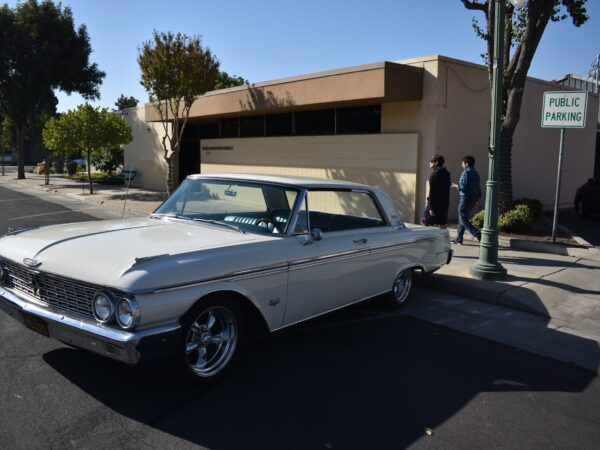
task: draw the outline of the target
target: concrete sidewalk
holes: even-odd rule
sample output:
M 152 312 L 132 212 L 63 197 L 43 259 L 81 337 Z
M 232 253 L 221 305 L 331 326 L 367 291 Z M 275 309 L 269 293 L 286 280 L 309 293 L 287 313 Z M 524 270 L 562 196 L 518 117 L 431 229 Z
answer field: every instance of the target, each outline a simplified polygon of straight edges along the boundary
M 445 292 L 527 312 L 550 319 L 559 326 L 575 329 L 576 333 L 600 340 L 600 262 L 574 257 L 512 249 L 499 249 L 499 261 L 508 271 L 507 277 L 500 281 L 491 281 L 476 279 L 469 274 L 469 267 L 478 260 L 479 246 L 475 244 L 453 245 L 454 256 L 450 265 L 444 266 L 432 275 L 418 280 L 421 284 L 427 287 Z

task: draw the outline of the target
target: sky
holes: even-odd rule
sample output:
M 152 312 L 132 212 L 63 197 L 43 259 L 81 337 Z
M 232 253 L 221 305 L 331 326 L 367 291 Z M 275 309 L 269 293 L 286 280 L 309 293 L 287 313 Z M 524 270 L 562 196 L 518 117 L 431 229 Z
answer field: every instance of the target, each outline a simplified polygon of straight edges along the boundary
M 483 21 L 482 12 L 466 10 L 460 0 L 344 0 L 305 0 L 301 2 L 281 0 L 229 1 L 177 0 L 63 0 L 62 4 L 71 8 L 77 26 L 86 24 L 93 52 L 90 58 L 107 74 L 101 87 L 101 99 L 92 104 L 112 108 L 119 95 L 133 96 L 143 103 L 148 102 L 148 96 L 141 85 L 137 57 L 139 45 L 152 37 L 153 30 L 178 32 L 203 36 L 203 44 L 209 47 L 219 60 L 223 71 L 246 78 L 251 83 L 382 61 L 393 61 L 437 54 L 482 64 L 481 54 L 486 51 L 484 42 L 475 36 L 472 26 L 473 17 Z M 600 0 L 588 0 L 586 6 L 590 19 L 578 29 L 568 20 L 548 25 L 530 69 L 529 76 L 549 80 L 568 73 L 586 75 L 600 50 Z M 85 101 L 79 95 L 57 92 L 59 113 L 74 108 Z M 11 0 L 8 4 L 13 7 L 18 2 Z

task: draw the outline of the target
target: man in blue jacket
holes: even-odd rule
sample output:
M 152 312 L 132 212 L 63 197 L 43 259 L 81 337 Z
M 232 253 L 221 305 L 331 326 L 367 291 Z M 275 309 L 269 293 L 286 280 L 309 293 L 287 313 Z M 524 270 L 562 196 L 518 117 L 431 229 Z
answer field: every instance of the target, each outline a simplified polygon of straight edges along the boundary
M 458 211 L 459 218 L 457 230 L 457 237 L 453 242 L 457 244 L 462 244 L 465 228 L 479 241 L 481 240 L 481 232 L 470 221 L 473 215 L 473 211 L 476 205 L 480 207 L 481 190 L 480 185 L 480 178 L 478 172 L 474 169 L 475 159 L 471 156 L 465 156 L 462 161 L 463 172 L 461 173 L 458 184 L 452 184 L 452 187 L 457 189 L 460 195 Z

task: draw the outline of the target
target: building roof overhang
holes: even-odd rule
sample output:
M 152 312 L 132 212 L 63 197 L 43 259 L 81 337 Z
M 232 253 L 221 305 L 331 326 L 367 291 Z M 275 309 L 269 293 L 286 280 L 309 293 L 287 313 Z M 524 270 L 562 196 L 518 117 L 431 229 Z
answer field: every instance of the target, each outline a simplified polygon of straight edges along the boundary
M 314 109 L 341 106 L 363 105 L 388 102 L 421 100 L 423 95 L 423 68 L 389 62 L 380 62 L 264 82 L 245 85 L 232 88 L 209 92 L 195 99 L 190 111 L 190 119 L 204 119 L 233 116 L 264 114 L 273 114 L 304 109 Z M 146 121 L 150 122 L 162 120 L 153 104 L 148 104 L 145 111 Z

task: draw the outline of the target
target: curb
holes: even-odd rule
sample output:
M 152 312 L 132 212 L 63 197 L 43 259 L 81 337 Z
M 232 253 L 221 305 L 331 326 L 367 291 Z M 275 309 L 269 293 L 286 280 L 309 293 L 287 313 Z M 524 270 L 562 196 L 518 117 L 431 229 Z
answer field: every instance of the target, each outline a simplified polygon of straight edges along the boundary
M 415 278 L 416 284 L 432 289 L 486 303 L 500 306 L 525 312 L 548 319 L 552 319 L 546 308 L 542 304 L 539 308 L 517 301 L 509 296 L 504 295 L 510 290 L 518 288 L 520 285 L 509 285 L 502 283 L 474 278 L 467 275 L 459 276 L 434 273 L 429 275 Z
M 503 236 L 498 237 L 499 247 L 515 249 L 535 252 L 553 254 L 563 256 L 568 256 L 586 259 L 600 262 L 600 250 L 589 243 L 582 238 L 574 234 L 564 227 L 564 231 L 572 236 L 572 238 L 581 244 L 581 246 L 572 246 L 559 243 L 544 242 Z M 452 239 L 456 234 L 456 230 L 448 229 Z M 475 243 L 477 241 L 470 239 Z

